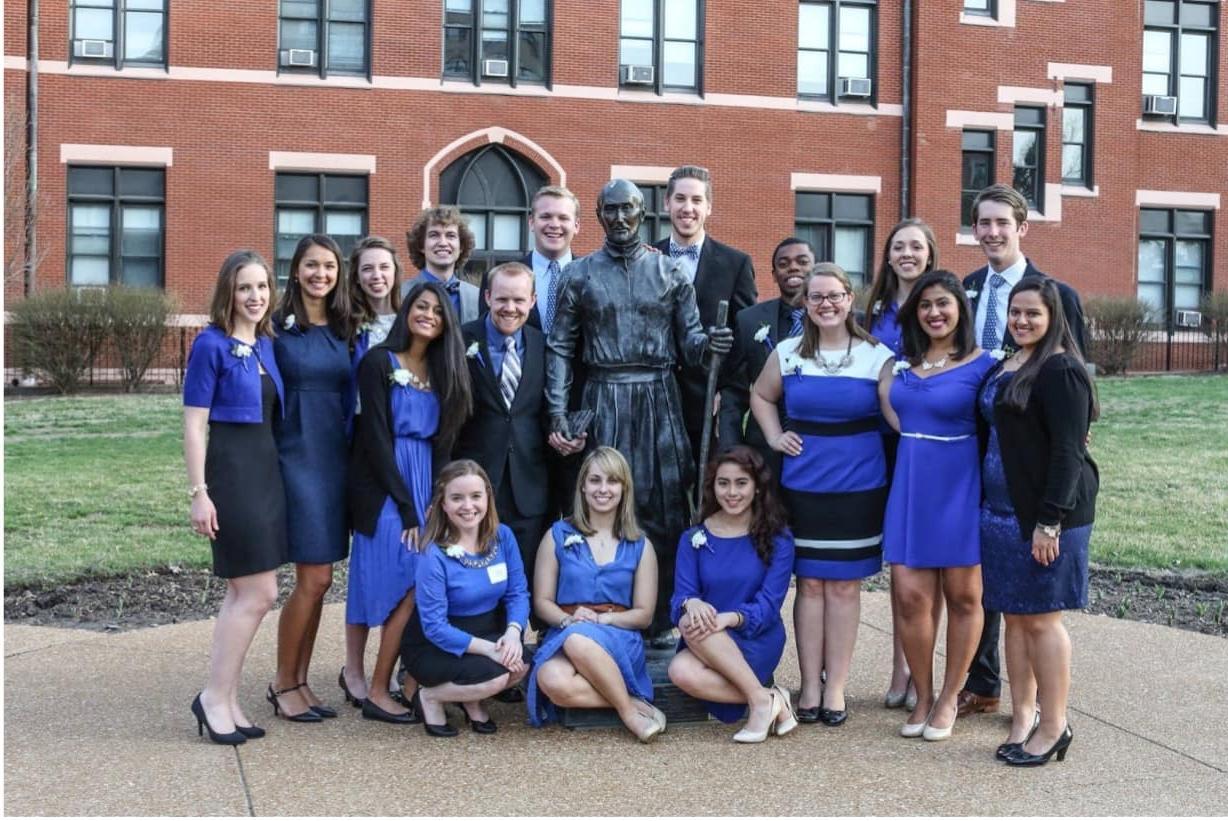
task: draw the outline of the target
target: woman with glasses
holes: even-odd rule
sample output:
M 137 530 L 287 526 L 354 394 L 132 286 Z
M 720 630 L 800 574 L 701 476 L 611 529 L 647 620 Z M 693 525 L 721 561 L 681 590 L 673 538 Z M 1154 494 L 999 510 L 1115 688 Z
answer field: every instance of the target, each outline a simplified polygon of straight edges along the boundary
M 879 572 L 881 565 L 881 534 L 887 482 L 877 390 L 880 375 L 891 370 L 892 352 L 854 323 L 852 286 L 846 273 L 834 263 L 821 263 L 805 277 L 803 335 L 779 342 L 751 391 L 751 409 L 769 444 L 783 455 L 781 485 L 796 546 L 795 572 L 799 580 L 794 616 L 802 683 L 797 712 L 799 721 L 839 726 L 847 717 L 845 690 L 858 626 L 861 579 Z M 826 670 L 826 692 L 821 689 L 820 672 Z M 781 429 L 782 403 L 789 430 Z

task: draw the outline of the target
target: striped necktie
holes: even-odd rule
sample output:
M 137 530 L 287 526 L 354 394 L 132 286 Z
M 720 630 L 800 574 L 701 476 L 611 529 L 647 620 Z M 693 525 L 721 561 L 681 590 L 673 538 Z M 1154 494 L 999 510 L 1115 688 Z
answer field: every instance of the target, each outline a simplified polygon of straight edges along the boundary
M 558 300 L 561 273 L 557 260 L 551 260 L 548 265 L 547 272 L 547 296 L 544 317 L 542 315 L 543 331 L 548 334 L 553 326 Z
M 517 351 L 514 337 L 506 337 L 505 342 L 505 352 L 500 379 L 500 390 L 506 405 L 510 409 L 512 405 L 521 376 L 521 363 Z
M 998 325 L 998 308 L 999 302 L 998 293 L 1001 286 L 1007 281 L 997 273 L 993 273 L 988 280 L 989 291 L 987 297 L 985 322 L 983 328 L 981 346 L 984 350 L 993 350 L 1001 347 L 1002 337 Z
M 802 322 L 803 310 L 800 308 L 793 308 L 790 312 L 791 323 L 789 333 L 789 337 L 796 337 L 801 335 L 803 331 Z

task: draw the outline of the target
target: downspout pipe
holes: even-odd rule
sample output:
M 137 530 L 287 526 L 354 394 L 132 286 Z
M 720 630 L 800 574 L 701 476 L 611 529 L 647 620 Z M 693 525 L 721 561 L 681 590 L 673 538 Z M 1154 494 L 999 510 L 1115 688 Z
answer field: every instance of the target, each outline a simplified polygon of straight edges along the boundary
M 34 292 L 38 257 L 37 235 L 38 173 L 38 120 L 39 0 L 28 0 L 26 116 L 26 183 L 25 212 L 25 254 L 23 278 L 23 294 L 28 297 Z
M 905 0 L 902 5 L 902 34 L 901 65 L 902 99 L 900 168 L 900 192 L 899 219 L 905 219 L 911 215 L 911 164 L 912 142 L 912 72 L 913 50 L 912 44 L 913 0 Z

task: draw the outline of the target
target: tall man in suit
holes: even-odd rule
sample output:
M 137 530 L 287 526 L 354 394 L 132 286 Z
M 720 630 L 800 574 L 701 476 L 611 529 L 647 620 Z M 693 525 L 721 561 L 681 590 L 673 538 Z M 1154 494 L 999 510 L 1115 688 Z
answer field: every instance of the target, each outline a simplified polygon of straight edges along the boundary
M 1009 293 L 1021 279 L 1045 277 L 1023 254 L 1020 245 L 1028 230 L 1026 198 L 1010 186 L 996 184 L 981 191 L 974 201 L 972 210 L 974 234 L 989 263 L 966 277 L 963 284 L 969 295 L 974 316 L 977 341 L 984 350 L 1016 347 L 1006 324 Z M 999 706 L 1001 686 L 999 644 L 1001 617 L 999 612 L 985 611 L 983 632 L 964 687 L 958 697 L 958 715 L 964 716 L 980 712 L 996 712 Z M 1085 356 L 1087 335 L 1081 302 L 1076 290 L 1058 280 L 1057 285 L 1064 312 L 1080 350 Z
M 419 280 L 433 281 L 442 285 L 449 295 L 453 307 L 462 324 L 479 318 L 479 288 L 462 280 L 458 276 L 475 245 L 475 237 L 459 210 L 451 205 L 423 209 L 407 233 L 407 241 L 410 258 L 419 271 L 419 275 L 407 279 L 402 286 L 402 297 Z
M 499 519 L 515 533 L 531 588 L 537 547 L 545 530 L 549 498 L 547 459 L 548 418 L 544 403 L 545 365 L 545 336 L 526 322 L 536 303 L 533 271 L 521 262 L 507 262 L 489 271 L 489 288 L 485 293 L 488 315 L 462 325 L 475 410 L 460 432 L 452 456 L 471 459 L 483 466 L 491 481 Z
M 669 178 L 666 195 L 672 236 L 657 243 L 655 247 L 675 260 L 694 288 L 701 326 L 708 327 L 716 324 L 718 304 L 722 299 L 729 302 L 728 316 L 732 327 L 738 312 L 754 304 L 757 298 L 753 267 L 748 254 L 706 236 L 705 224 L 712 211 L 712 187 L 709 170 L 698 166 L 686 165 L 674 169 Z M 694 456 L 698 458 L 705 414 L 712 415 L 713 409 L 704 407 L 707 372 L 703 365 L 683 366 L 679 370 L 678 381 L 683 400 L 684 420 Z
M 780 295 L 741 310 L 737 313 L 734 350 L 726 361 L 723 375 L 719 416 L 719 436 L 722 449 L 743 443 L 752 446 L 763 456 L 778 481 L 782 456 L 768 445 L 757 423 L 749 413 L 749 391 L 777 343 L 789 337 L 801 335 L 803 309 L 801 304 L 806 275 L 812 270 L 816 261 L 814 248 L 809 241 L 789 236 L 779 243 L 773 253 L 772 270 Z

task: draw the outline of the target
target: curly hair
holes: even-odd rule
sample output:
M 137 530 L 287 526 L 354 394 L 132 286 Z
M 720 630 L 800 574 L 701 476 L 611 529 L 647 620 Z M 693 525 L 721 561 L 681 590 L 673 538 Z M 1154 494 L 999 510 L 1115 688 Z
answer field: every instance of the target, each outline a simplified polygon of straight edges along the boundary
M 758 556 L 766 564 L 770 564 L 774 548 L 774 539 L 787 528 L 787 514 L 775 491 L 771 471 L 760 454 L 752 448 L 744 445 L 738 445 L 719 453 L 709 462 L 705 475 L 702 501 L 698 521 L 702 521 L 722 509 L 715 495 L 715 484 L 717 471 L 722 465 L 729 464 L 735 465 L 752 478 L 755 487 L 751 510 L 749 534 Z
M 418 270 L 426 270 L 426 259 L 424 250 L 427 231 L 431 225 L 456 226 L 460 237 L 460 254 L 455 265 L 455 272 L 461 272 L 476 244 L 475 236 L 461 212 L 454 206 L 439 206 L 422 210 L 407 232 L 407 241 L 410 260 Z

